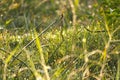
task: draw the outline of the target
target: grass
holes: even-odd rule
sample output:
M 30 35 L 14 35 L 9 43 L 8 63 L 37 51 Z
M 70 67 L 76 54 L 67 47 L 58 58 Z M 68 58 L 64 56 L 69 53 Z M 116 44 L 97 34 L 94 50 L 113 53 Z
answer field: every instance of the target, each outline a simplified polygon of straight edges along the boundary
M 110 16 L 104 9 L 104 4 L 97 2 L 97 3 L 93 1 L 93 4 L 88 5 L 94 8 L 89 8 L 85 5 L 84 1 L 80 3 L 79 0 L 73 1 L 69 0 L 64 2 L 64 1 L 52 1 L 43 0 L 41 4 L 39 3 L 34 9 L 33 5 L 38 3 L 37 1 L 33 2 L 32 1 L 28 2 L 23 0 L 27 5 L 27 10 L 21 12 L 20 16 L 18 11 L 24 7 L 26 10 L 25 4 L 18 0 L 20 2 L 11 2 L 11 6 L 9 10 L 6 14 L 2 13 L 4 18 L 7 17 L 5 22 L 4 19 L 0 19 L 1 24 L 0 25 L 0 53 L 0 79 L 3 80 L 60 80 L 110 80 L 119 80 L 120 76 L 120 61 L 119 57 L 120 53 L 120 42 L 119 35 L 120 27 L 118 22 L 119 18 L 115 17 L 118 13 L 116 12 L 113 19 L 110 19 L 111 14 L 110 12 Z M 3 1 L 1 3 L 3 8 L 2 11 L 6 10 L 5 3 L 7 2 Z M 17 18 L 11 17 L 8 15 L 13 15 L 15 10 Z M 67 6 L 67 8 L 63 8 L 63 6 Z M 85 10 L 81 9 L 83 6 Z M 62 14 L 57 13 L 60 11 Z M 58 16 L 55 19 L 55 15 Z M 101 4 L 103 6 L 98 6 Z M 21 5 L 22 3 L 23 7 Z M 57 4 L 62 4 L 60 5 Z M 108 6 L 109 7 L 110 3 Z

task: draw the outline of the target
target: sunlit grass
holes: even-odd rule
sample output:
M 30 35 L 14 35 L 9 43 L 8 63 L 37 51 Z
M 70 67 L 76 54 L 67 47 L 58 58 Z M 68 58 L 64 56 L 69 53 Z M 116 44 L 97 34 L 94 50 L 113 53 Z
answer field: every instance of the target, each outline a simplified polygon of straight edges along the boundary
M 17 3 L 12 0 L 11 4 L 5 5 L 6 1 L 0 2 L 3 9 L 1 8 L 2 12 L 0 16 L 0 27 L 0 42 L 0 75 L 0 80 L 14 80 L 12 79 L 21 80 L 34 80 L 32 79 L 41 80 L 88 80 L 86 79 L 93 80 L 119 80 L 120 76 L 120 62 L 119 58 L 120 50 L 120 41 L 119 36 L 120 26 L 117 24 L 120 20 L 115 20 L 111 21 L 116 17 L 108 18 L 112 15 L 117 14 L 114 10 L 109 14 L 109 8 L 107 13 L 105 12 L 104 7 L 100 6 L 96 1 L 95 4 L 88 4 L 90 5 L 83 4 L 83 2 L 78 0 L 72 1 L 73 0 L 63 1 L 55 1 L 43 0 L 43 2 L 33 1 L 26 1 L 22 0 L 25 2 L 19 1 Z M 61 13 L 63 14 L 56 18 L 54 17 L 57 15 Z M 8 7 L 11 6 L 7 12 Z M 86 24 L 82 24 L 83 21 Z M 35 7 L 34 5 L 38 3 Z
M 80 79 L 77 74 L 82 72 L 81 78 L 84 79 L 88 78 L 91 76 L 95 78 L 96 79 L 102 79 L 102 77 L 104 77 L 106 73 L 104 73 L 105 68 L 107 60 L 110 56 L 108 55 L 107 50 L 104 50 L 104 45 L 102 49 L 100 48 L 99 47 L 99 45 L 94 43 L 94 41 L 92 45 L 96 45 L 98 46 L 98 48 L 90 50 L 90 43 L 88 46 L 89 39 L 91 38 L 87 38 L 92 36 L 92 32 L 91 34 L 85 30 L 86 31 L 85 33 L 81 32 L 79 32 L 80 29 L 78 29 L 79 35 L 76 35 L 76 37 L 80 38 L 81 46 L 78 46 L 78 54 L 74 54 L 70 52 L 73 50 L 70 50 L 72 46 L 72 42 L 71 35 L 75 32 L 71 30 L 73 29 L 71 28 L 66 31 L 63 30 L 64 42 L 62 43 L 67 43 L 67 45 L 60 44 L 62 45 L 60 46 L 59 46 L 57 51 L 54 54 L 52 54 L 61 41 L 62 41 L 59 29 L 53 32 L 55 33 L 47 32 L 44 37 L 44 34 L 43 37 L 44 39 L 39 39 L 37 36 L 37 32 L 35 32 L 36 41 L 35 42 L 37 43 L 35 43 L 38 50 L 38 51 L 34 53 L 38 53 L 36 54 L 39 55 L 39 63 L 41 66 L 47 79 L 53 79 L 51 80 L 59 79 L 63 79 L 61 76 L 63 75 L 64 79 L 67 79 L 70 80 L 70 78 L 73 79 L 75 78 L 76 80 L 77 78 Z M 28 66 L 31 66 L 31 68 L 30 68 L 36 78 L 37 79 L 39 80 L 38 77 L 42 79 L 43 77 L 43 73 L 38 73 L 37 69 L 35 67 L 34 61 L 37 61 L 38 59 L 37 57 L 36 60 L 31 58 L 30 56 L 32 56 L 29 54 L 34 54 L 29 51 L 35 52 L 33 51 L 35 50 L 25 50 L 25 52 L 27 56 L 28 62 Z M 54 65 L 51 60 L 49 63 L 51 66 L 50 72 L 48 72 L 48 67 L 46 64 L 48 63 L 47 61 L 50 61 L 53 57 L 54 59 Z M 48 57 L 44 55 L 44 50 L 47 49 L 47 51 L 51 51 L 47 53 L 49 54 L 48 55 L 49 59 L 46 61 L 46 57 Z M 41 43 L 40 41 L 44 42 L 45 39 L 49 40 L 47 41 L 45 41 L 44 45 L 47 44 L 48 48 L 48 50 L 47 47 L 42 47 Z M 7 60 L 5 61 L 9 62 L 14 54 L 10 54 L 12 55 L 5 59 Z M 5 65 L 4 70 L 4 75 L 7 71 L 7 66 L 9 65 Z M 120 72 L 116 72 L 116 80 Z M 30 37 L 28 36 L 22 36 L 24 40 L 25 39 L 27 39 L 23 37 Z M 96 65 L 96 69 L 92 68 L 95 64 Z M 16 39 L 13 39 L 18 41 L 19 37 L 16 37 Z M 94 58 L 98 57 L 97 62 Z M 94 69 L 96 71 L 97 69 L 97 72 L 94 73 Z M 76 42 L 80 41 L 76 39 L 76 40 L 75 44 Z M 80 34 L 85 36 L 80 36 L 79 34 Z M 74 66 L 70 66 L 71 63 Z M 91 72 L 91 69 L 93 69 L 93 72 Z M 74 76 L 74 78 L 72 78 L 70 77 Z M 105 46 L 107 45 L 104 42 Z M 11 38 L 10 36 L 10 40 L 12 40 Z M 35 37 L 29 39 L 31 39 L 31 40 Z M 50 58 L 51 53 L 52 55 Z M 49 42 L 50 39 L 51 42 Z M 34 57 L 36 56 L 34 55 L 33 55 Z M 71 62 L 68 61 L 71 60 Z M 102 35 L 101 38 L 103 37 Z M 14 50 L 13 51 L 15 54 Z M 66 57 L 69 56 L 71 57 Z M 81 60 L 83 61 L 78 61 Z M 79 68 L 74 68 L 77 67 Z M 32 33 L 31 35 L 33 35 Z M 13 36 L 12 38 L 14 38 Z M 92 39 L 94 39 L 93 37 Z M 99 33 L 98 34 L 99 36 Z M 68 45 L 70 46 L 67 46 Z M 59 56 L 56 56 L 57 55 Z M 54 58 L 55 57 L 57 58 Z M 102 69 L 99 69 L 100 68 Z M 119 68 L 118 69 L 119 71 Z

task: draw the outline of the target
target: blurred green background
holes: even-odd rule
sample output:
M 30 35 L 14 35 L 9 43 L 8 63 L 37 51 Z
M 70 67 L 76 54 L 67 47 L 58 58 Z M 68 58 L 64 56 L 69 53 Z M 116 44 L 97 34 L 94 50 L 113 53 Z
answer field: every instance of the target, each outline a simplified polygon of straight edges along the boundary
M 120 80 L 120 0 L 1 0 L 0 3 L 0 61 L 0 80 L 41 80 L 36 76 L 35 72 L 41 75 L 43 80 Z M 39 36 L 41 48 L 38 47 L 38 43 L 35 43 L 35 34 L 43 34 Z M 41 60 L 39 49 L 43 50 L 42 51 L 45 62 Z M 49 67 L 46 73 L 42 62 Z M 26 46 L 31 40 L 34 40 L 30 45 Z M 48 31 L 43 32 L 46 28 Z M 45 74 L 48 72 L 49 75 Z M 6 62 L 8 59 L 8 63 Z M 13 56 L 10 58 L 8 57 Z M 30 56 L 30 60 L 29 57 L 27 57 Z M 4 66 L 7 65 L 7 67 Z

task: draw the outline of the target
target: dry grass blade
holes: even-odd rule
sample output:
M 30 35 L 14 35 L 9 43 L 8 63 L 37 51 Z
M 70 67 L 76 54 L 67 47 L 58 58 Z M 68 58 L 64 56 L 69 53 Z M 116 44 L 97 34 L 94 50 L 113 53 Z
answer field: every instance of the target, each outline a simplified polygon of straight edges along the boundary
M 43 52 L 40 41 L 36 32 L 35 30 L 36 43 L 37 48 L 39 52 L 40 57 L 40 61 L 42 66 L 45 73 L 45 78 L 46 80 L 50 80 L 50 79 L 47 66 L 46 65 Z
M 44 80 L 40 74 L 38 73 L 36 69 L 33 61 L 31 57 L 30 56 L 30 52 L 28 50 L 24 50 L 27 56 L 27 57 L 31 71 L 32 71 L 36 79 L 37 80 Z

